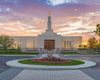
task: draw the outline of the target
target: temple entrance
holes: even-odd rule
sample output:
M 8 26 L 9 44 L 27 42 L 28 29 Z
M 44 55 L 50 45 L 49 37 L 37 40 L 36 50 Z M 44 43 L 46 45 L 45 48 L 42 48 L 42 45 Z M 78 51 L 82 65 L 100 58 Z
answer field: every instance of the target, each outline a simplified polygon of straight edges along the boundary
M 55 40 L 45 40 L 44 43 L 45 47 L 44 48 L 48 50 L 56 49 L 55 48 Z

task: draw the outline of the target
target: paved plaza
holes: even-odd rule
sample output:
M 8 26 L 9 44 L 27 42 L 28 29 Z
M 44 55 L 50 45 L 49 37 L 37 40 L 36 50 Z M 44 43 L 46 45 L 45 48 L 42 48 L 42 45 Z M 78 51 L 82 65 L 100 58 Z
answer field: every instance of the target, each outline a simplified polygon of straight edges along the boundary
M 97 63 L 97 66 L 90 68 L 75 70 L 49 70 L 51 71 L 47 70 L 28 70 L 22 69 L 12 68 L 8 67 L 5 63 L 6 63 L 6 61 L 18 59 L 28 58 L 32 58 L 35 56 L 0 56 L 0 80 L 100 80 L 100 56 L 66 56 L 66 58 L 81 59 L 86 60 L 93 61 Z

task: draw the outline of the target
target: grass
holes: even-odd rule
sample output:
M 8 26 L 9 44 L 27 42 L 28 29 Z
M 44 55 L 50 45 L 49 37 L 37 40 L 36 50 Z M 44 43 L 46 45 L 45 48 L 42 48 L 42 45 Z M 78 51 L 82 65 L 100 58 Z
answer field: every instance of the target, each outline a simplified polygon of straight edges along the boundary
M 62 52 L 63 55 L 100 55 L 100 53 L 94 54 L 96 53 L 78 53 L 72 52 L 74 53 L 70 52 L 72 53 L 68 52 Z
M 39 53 L 31 52 L 26 52 L 14 51 L 7 51 L 9 50 L 6 51 L 2 50 L 4 51 L 0 51 L 0 55 L 37 55 Z M 86 53 L 81 54 L 83 53 L 71 52 L 62 52 L 63 55 L 100 55 L 100 53 L 97 54 L 93 53 L 92 54 L 90 53 L 86 54 Z
M 22 64 L 37 65 L 42 65 L 55 66 L 70 66 L 77 65 L 84 64 L 84 62 L 79 60 L 72 60 L 74 62 L 64 63 L 48 63 L 36 62 L 31 62 L 29 61 L 34 59 L 25 59 L 27 60 L 23 60 L 17 61 Z M 72 59 L 68 59 L 70 60 Z
M 14 51 L 0 51 L 0 55 L 37 55 L 39 53 L 31 52 L 26 52 Z

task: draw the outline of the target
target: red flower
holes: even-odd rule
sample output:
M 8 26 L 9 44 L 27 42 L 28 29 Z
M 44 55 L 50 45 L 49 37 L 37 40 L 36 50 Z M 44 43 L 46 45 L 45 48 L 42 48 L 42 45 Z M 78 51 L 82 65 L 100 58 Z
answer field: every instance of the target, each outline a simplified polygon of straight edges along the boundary
M 39 62 L 52 63 L 64 63 L 71 62 L 71 60 L 64 59 L 60 59 L 60 61 L 56 61 L 58 60 L 51 61 L 47 59 L 43 60 L 45 59 L 36 59 L 33 61 Z

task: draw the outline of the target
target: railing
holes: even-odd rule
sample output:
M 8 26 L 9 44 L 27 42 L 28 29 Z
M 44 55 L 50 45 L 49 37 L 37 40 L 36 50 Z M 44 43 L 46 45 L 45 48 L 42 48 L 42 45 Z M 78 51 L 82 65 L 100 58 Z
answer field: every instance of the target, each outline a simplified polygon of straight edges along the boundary
M 56 49 L 50 50 L 42 49 L 42 47 L 39 51 L 39 53 L 44 54 L 59 54 L 61 52 L 58 48 Z

